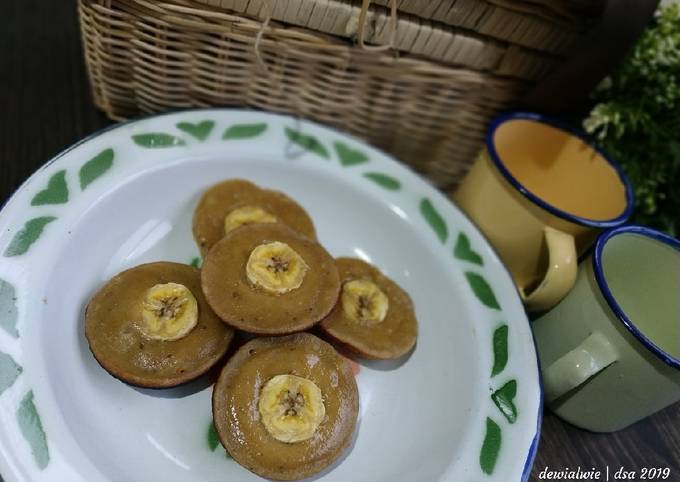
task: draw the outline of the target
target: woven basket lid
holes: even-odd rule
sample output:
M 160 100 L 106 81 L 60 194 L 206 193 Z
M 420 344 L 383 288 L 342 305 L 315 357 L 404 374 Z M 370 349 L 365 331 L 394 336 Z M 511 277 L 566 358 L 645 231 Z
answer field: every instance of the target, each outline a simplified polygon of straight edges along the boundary
M 587 17 L 598 16 L 603 7 L 603 0 L 482 0 L 397 0 L 398 10 L 424 18 L 434 20 L 454 26 L 458 26 L 465 22 L 469 22 L 469 18 L 461 14 L 467 12 L 477 12 L 471 16 L 479 18 L 489 9 L 498 6 L 505 10 L 519 13 L 529 16 L 542 18 L 550 22 L 567 25 L 578 26 Z M 391 5 L 391 0 L 372 0 L 375 4 L 386 6 Z
M 396 0 L 398 8 L 396 31 L 393 35 L 391 11 L 388 7 L 393 0 L 376 0 L 367 8 L 362 34 L 365 43 L 380 46 L 390 46 L 402 53 L 418 55 L 433 61 L 530 80 L 540 79 L 555 66 L 561 56 L 572 49 L 585 28 L 585 18 L 574 19 L 565 13 L 558 14 L 543 4 L 571 3 L 567 0 L 538 0 L 531 2 L 507 0 L 436 0 L 425 2 L 421 0 Z M 195 0 L 202 3 L 261 20 L 269 19 L 285 24 L 353 40 L 359 36 L 362 0 Z M 511 4 L 514 9 L 498 4 L 499 1 Z

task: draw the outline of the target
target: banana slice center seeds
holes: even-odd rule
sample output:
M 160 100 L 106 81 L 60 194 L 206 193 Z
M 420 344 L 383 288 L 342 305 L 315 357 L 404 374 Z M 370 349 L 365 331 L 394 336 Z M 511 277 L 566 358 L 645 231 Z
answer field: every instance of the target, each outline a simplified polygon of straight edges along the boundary
M 344 283 L 342 290 L 341 301 L 343 310 L 346 317 L 353 321 L 366 324 L 376 324 L 381 322 L 385 319 L 389 306 L 389 299 L 381 289 L 373 282 L 366 280 L 352 280 Z
M 272 242 L 257 246 L 251 253 L 247 262 L 246 269 L 247 278 L 252 284 L 261 288 L 268 292 L 276 294 L 283 294 L 300 287 L 309 268 L 303 258 L 286 243 L 278 242 Z
M 225 234 L 240 226 L 255 223 L 275 223 L 279 221 L 275 216 L 259 206 L 249 206 L 251 205 L 237 208 L 228 213 L 224 221 L 224 228 Z
M 177 283 L 154 284 L 146 293 L 142 305 L 142 319 L 139 328 L 146 337 L 156 340 L 169 341 L 177 340 L 185 336 L 196 326 L 198 319 L 198 307 L 196 299 L 189 289 L 185 286 Z
M 290 390 L 286 390 L 283 395 L 282 402 L 287 408 L 285 411 L 285 416 L 296 416 L 301 412 L 304 407 L 304 395 L 299 392 L 296 394 L 291 394 Z
M 325 407 L 321 391 L 315 383 L 308 379 L 294 375 L 277 375 L 269 380 L 261 389 L 258 404 L 258 409 L 263 423 L 266 429 L 275 439 L 287 443 L 293 443 L 306 440 L 312 437 L 325 417 Z

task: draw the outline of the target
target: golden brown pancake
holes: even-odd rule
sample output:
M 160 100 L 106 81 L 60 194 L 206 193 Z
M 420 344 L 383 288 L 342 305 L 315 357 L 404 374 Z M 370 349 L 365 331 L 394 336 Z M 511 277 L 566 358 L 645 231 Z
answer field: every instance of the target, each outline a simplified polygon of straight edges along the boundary
M 221 442 L 233 458 L 241 465 L 260 476 L 278 480 L 297 480 L 316 474 L 334 462 L 347 448 L 351 442 L 358 416 L 359 400 L 357 386 L 349 364 L 331 345 L 310 334 L 300 333 L 283 337 L 254 339 L 241 347 L 224 368 L 214 388 L 212 400 L 214 423 Z M 311 382 L 318 387 L 322 396 L 325 415 L 309 439 L 293 442 L 284 442 L 274 437 L 265 424 L 260 409 L 260 396 L 269 381 L 280 375 L 293 375 Z M 303 411 L 305 404 L 311 400 L 299 400 Z
M 274 335 L 291 333 L 309 328 L 328 314 L 336 303 L 340 289 L 340 282 L 335 262 L 322 246 L 281 224 L 251 224 L 235 229 L 214 245 L 205 258 L 201 275 L 203 292 L 208 302 L 220 318 L 233 327 L 250 333 Z M 259 246 L 268 243 L 284 243 L 294 250 L 304 261 L 308 268 L 299 287 L 282 294 L 272 293 L 251 282 L 247 274 L 247 264 L 253 250 Z
M 219 183 L 208 189 L 202 196 L 194 212 L 192 227 L 194 238 L 203 256 L 208 252 L 211 247 L 225 235 L 225 219 L 227 215 L 237 209 L 245 207 L 253 207 L 260 208 L 275 218 L 278 222 L 311 239 L 316 240 L 316 232 L 312 221 L 305 209 L 285 194 L 277 191 L 262 189 L 248 181 L 240 179 L 231 179 Z
M 166 262 L 157 262 L 138 266 L 118 274 L 101 287 L 91 300 L 85 313 L 85 335 L 94 356 L 103 368 L 120 380 L 137 386 L 155 388 L 172 387 L 192 380 L 203 374 L 219 361 L 227 351 L 234 332 L 219 319 L 209 306 L 201 290 L 199 270 L 188 265 Z M 198 306 L 198 317 L 196 325 L 182 338 L 170 341 L 149 338 L 143 331 L 143 314 L 145 295 L 152 286 L 166 283 L 177 283 L 185 286 L 195 298 Z
M 328 316 L 318 325 L 321 332 L 353 353 L 365 358 L 374 359 L 391 359 L 398 358 L 408 353 L 416 343 L 418 328 L 412 301 L 408 294 L 392 280 L 385 276 L 376 268 L 362 260 L 350 258 L 338 258 L 336 262 L 343 287 L 341 291 L 340 300 Z M 388 308 L 383 320 L 378 322 L 360 322 L 350 318 L 342 302 L 343 294 L 348 282 L 362 280 L 373 282 L 386 296 L 388 301 Z

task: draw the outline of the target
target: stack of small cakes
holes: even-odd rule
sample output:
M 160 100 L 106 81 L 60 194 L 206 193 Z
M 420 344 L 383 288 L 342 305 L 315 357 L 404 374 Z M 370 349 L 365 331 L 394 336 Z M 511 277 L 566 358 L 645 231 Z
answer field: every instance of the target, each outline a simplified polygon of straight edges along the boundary
M 171 387 L 200 376 L 224 358 L 236 330 L 249 339 L 227 361 L 213 390 L 213 419 L 219 438 L 234 460 L 260 476 L 281 480 L 296 480 L 316 474 L 335 461 L 350 444 L 355 430 L 359 406 L 357 386 L 349 363 L 333 346 L 368 359 L 392 359 L 404 356 L 416 346 L 417 326 L 413 304 L 408 294 L 376 268 L 360 259 L 334 258 L 317 242 L 314 224 L 304 208 L 283 193 L 261 188 L 248 181 L 233 178 L 214 185 L 202 195 L 193 217 L 193 235 L 205 260 L 200 270 L 175 263 L 153 263 L 133 268 L 114 277 L 92 298 L 86 313 L 85 332 L 94 356 L 109 373 L 128 383 L 148 387 Z

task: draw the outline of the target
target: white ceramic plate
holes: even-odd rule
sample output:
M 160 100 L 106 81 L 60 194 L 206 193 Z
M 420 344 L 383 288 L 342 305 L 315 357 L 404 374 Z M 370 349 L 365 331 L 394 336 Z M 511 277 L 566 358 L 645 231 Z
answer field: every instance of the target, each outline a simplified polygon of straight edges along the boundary
M 197 110 L 157 116 L 119 125 L 90 137 L 47 163 L 18 190 L 0 213 L 0 472 L 7 481 L 261 481 L 228 457 L 211 432 L 210 389 L 205 379 L 177 389 L 156 391 L 131 388 L 108 375 L 91 356 L 83 333 L 83 310 L 90 297 L 105 280 L 122 270 L 152 260 L 199 261 L 190 226 L 192 211 L 202 190 L 221 179 L 237 177 L 288 193 L 308 210 L 315 222 L 320 240 L 334 256 L 355 256 L 372 262 L 412 294 L 421 328 L 416 350 L 402 365 L 364 363 L 357 377 L 361 400 L 360 423 L 355 443 L 342 460 L 316 478 L 325 481 L 381 482 L 480 481 L 526 481 L 534 457 L 542 407 L 536 355 L 528 322 L 510 277 L 485 240 L 457 208 L 422 179 L 381 152 L 336 131 L 283 116 L 232 110 Z

